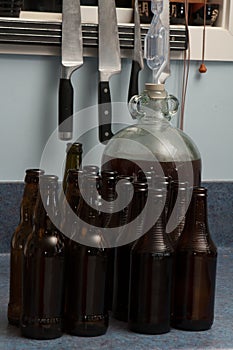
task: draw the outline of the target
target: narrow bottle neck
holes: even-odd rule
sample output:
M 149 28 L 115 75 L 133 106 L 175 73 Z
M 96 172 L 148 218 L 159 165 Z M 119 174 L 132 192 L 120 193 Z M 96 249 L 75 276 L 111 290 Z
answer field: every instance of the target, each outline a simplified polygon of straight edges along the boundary
M 57 222 L 58 224 L 59 214 L 58 204 L 57 189 L 55 188 L 51 189 L 42 189 L 41 192 L 38 197 L 35 210 L 35 230 L 38 234 L 39 236 L 48 234 L 49 235 L 54 228 L 54 226 Z
M 216 248 L 211 238 L 208 226 L 207 209 L 207 198 L 204 192 L 200 194 L 195 192 L 194 190 L 191 202 L 186 215 L 185 224 L 184 228 L 177 246 L 177 250 L 180 251 L 187 250 L 192 252 L 214 254 L 216 253 Z
M 72 152 L 73 153 L 68 153 L 67 156 L 66 160 L 65 169 L 63 180 L 63 191 L 66 192 L 67 182 L 67 177 L 69 169 L 79 169 L 82 161 L 82 153 L 78 153 Z
M 72 210 L 76 211 L 77 209 L 81 194 L 80 193 L 80 189 L 78 181 L 76 182 L 68 182 L 66 190 L 66 198 L 67 202 L 72 209 Z
M 87 181 L 84 180 L 83 190 L 83 194 L 80 199 L 79 204 L 77 209 L 78 215 L 82 220 L 90 224 L 92 224 L 98 226 L 99 222 L 99 212 L 98 210 L 99 196 L 96 185 L 96 181 L 95 180 Z
M 115 181 L 116 180 L 112 180 L 104 179 L 101 183 L 101 196 L 104 200 L 108 201 L 112 201 L 116 198 Z
M 20 224 L 27 223 L 32 226 L 36 202 L 38 194 L 38 183 L 30 183 L 25 185 L 23 197 L 20 208 Z
M 168 107 L 167 100 L 165 99 L 150 99 L 147 104 L 143 106 L 144 116 L 139 120 L 142 122 L 149 123 L 147 122 L 155 123 L 159 122 L 160 123 L 168 123 L 168 118 L 167 120 L 166 116 L 168 113 Z
M 197 195 L 194 193 L 192 197 L 192 199 L 186 215 L 186 220 L 188 224 L 189 228 L 195 228 L 199 223 L 205 225 L 206 228 L 208 228 L 207 213 L 207 200 L 206 196 L 202 195 Z
M 135 189 L 133 197 L 131 202 L 129 205 L 129 216 L 130 220 L 133 220 L 140 215 L 140 214 L 144 208 L 146 203 L 148 194 L 147 189 L 148 189 L 147 184 L 143 184 L 145 185 L 144 188 L 139 189 Z

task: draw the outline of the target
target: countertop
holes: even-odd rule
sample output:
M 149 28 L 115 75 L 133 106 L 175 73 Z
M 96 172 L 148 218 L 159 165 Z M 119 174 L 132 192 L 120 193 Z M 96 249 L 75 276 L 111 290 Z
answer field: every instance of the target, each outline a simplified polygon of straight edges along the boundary
M 66 350 L 73 349 L 92 350 L 100 348 L 102 350 L 168 350 L 183 349 L 187 350 L 192 349 L 233 349 L 233 247 L 223 248 L 218 249 L 217 283 L 216 288 L 215 311 L 215 318 L 213 326 L 210 330 L 201 332 L 192 332 L 180 331 L 173 329 L 167 334 L 152 336 L 138 334 L 128 331 L 126 323 L 118 322 L 112 319 L 110 321 L 110 325 L 106 335 L 93 338 L 86 338 L 70 336 L 65 334 L 58 339 L 47 341 L 38 341 L 21 338 L 19 329 L 8 325 L 7 318 L 7 308 L 9 288 L 9 254 L 0 254 L 0 350 L 30 350 L 41 349 Z

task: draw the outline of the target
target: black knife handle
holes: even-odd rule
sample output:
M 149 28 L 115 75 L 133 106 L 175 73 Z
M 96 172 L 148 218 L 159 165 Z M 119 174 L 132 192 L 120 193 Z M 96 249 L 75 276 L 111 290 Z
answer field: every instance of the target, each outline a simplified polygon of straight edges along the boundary
M 136 61 L 133 60 L 132 63 L 131 73 L 130 77 L 130 81 L 128 93 L 128 103 L 134 95 L 138 95 L 138 78 L 139 72 L 141 69 L 140 64 Z
M 102 82 L 102 80 L 99 84 L 99 102 L 98 100 L 99 106 L 99 140 L 100 142 L 105 144 L 113 135 L 111 128 L 112 118 L 111 97 L 110 91 L 109 82 Z
M 73 126 L 73 88 L 70 79 L 66 79 L 62 78 L 60 79 L 59 92 L 59 115 L 58 119 L 59 127 L 59 135 L 61 139 L 67 140 L 72 138 Z M 69 135 L 71 136 L 66 136 Z

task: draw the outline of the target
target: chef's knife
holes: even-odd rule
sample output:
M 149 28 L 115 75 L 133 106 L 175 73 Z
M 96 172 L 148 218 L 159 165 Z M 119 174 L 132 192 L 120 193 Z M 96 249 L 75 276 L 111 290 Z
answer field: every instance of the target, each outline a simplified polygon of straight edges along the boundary
M 121 72 L 120 47 L 119 42 L 117 21 L 115 0 L 99 0 L 98 11 L 99 33 L 99 73 L 100 77 L 99 86 L 99 141 L 105 144 L 113 135 L 111 128 L 112 114 L 110 89 L 109 84 L 109 80 L 112 75 Z
M 83 64 L 83 55 L 82 34 L 81 19 L 80 0 L 63 0 L 62 11 L 62 49 L 61 47 L 62 61 L 61 76 L 59 90 L 59 138 L 63 140 L 68 140 L 72 138 L 73 128 L 73 87 L 70 80 L 72 72 Z
M 135 0 L 134 3 L 134 46 L 132 64 L 130 79 L 129 89 L 128 94 L 128 103 L 132 96 L 137 95 L 138 95 L 138 81 L 139 71 L 143 69 L 144 65 L 143 58 L 142 49 L 141 38 L 140 19 L 138 3 L 138 0 Z

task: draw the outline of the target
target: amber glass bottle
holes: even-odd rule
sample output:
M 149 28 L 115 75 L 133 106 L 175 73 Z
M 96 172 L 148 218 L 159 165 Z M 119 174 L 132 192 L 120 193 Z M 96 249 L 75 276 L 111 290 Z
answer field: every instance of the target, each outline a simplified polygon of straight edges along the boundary
M 187 182 L 171 181 L 171 190 L 169 204 L 168 208 L 167 221 L 169 223 L 167 228 L 169 229 L 169 226 L 174 227 L 169 233 L 171 239 L 174 247 L 175 248 L 182 233 L 185 223 L 186 213 L 187 211 L 192 189 Z
M 133 242 L 117 247 L 115 253 L 114 285 L 113 302 L 113 317 L 119 320 L 127 322 L 128 318 L 128 304 L 129 288 L 130 266 L 130 252 L 134 242 Z M 129 205 L 128 214 L 125 218 L 125 224 L 126 224 L 133 220 L 140 214 L 144 207 L 147 199 L 148 189 L 147 183 L 139 182 L 133 182 L 134 190 L 134 194 L 131 202 Z M 143 220 L 136 224 L 132 230 L 127 229 L 124 233 L 126 235 L 135 235 L 139 234 L 143 228 Z M 127 189 L 126 187 L 125 193 L 126 195 Z M 135 231 L 135 226 L 137 231 Z
M 107 265 L 108 261 L 107 250 L 102 247 L 101 222 L 101 218 L 98 209 L 94 208 L 86 202 L 82 196 L 79 204 L 78 215 L 82 222 L 77 226 L 76 235 L 73 235 L 73 239 L 69 243 L 69 263 L 72 268 L 69 273 L 68 280 L 66 324 L 66 331 L 72 335 L 83 336 L 97 336 L 105 334 L 108 326 L 107 297 L 106 293 L 107 277 Z M 90 199 L 90 204 L 95 204 L 99 201 L 96 185 L 98 181 L 98 176 L 91 174 L 84 176 L 83 187 L 86 197 Z M 99 242 L 99 247 L 87 246 L 87 242 Z
M 25 177 L 25 187 L 20 209 L 20 222 L 15 231 L 12 237 L 11 244 L 10 276 L 10 295 L 8 307 L 8 319 L 10 324 L 19 326 L 22 302 L 22 284 L 23 250 L 26 240 L 28 236 L 32 231 L 33 225 L 33 218 L 35 206 L 36 201 L 38 193 L 38 188 L 39 176 L 45 172 L 39 169 L 27 169 Z
M 82 169 L 83 169 L 84 173 L 88 174 L 92 174 L 97 175 L 99 172 L 99 167 L 95 165 L 84 165 Z
M 67 184 L 65 196 L 62 208 L 63 208 L 63 212 L 61 214 L 62 221 L 61 222 L 61 230 L 65 237 L 65 312 L 66 314 L 67 296 L 67 292 L 68 276 L 70 271 L 72 271 L 72 266 L 70 266 L 69 257 L 69 241 L 72 237 L 72 233 L 75 225 L 77 225 L 77 211 L 78 207 L 81 197 L 81 191 L 83 175 L 83 171 L 81 170 L 69 169 L 67 179 Z
M 67 179 L 67 177 L 69 169 L 77 169 L 77 170 L 81 167 L 82 159 L 82 151 L 83 153 L 82 144 L 80 143 L 77 142 L 73 143 L 67 143 L 66 155 L 66 159 L 65 168 L 63 179 L 63 189 L 64 193 L 66 193 Z
M 100 183 L 100 187 L 99 191 L 101 195 L 102 200 L 106 201 L 107 207 L 108 212 L 102 212 L 102 226 L 106 228 L 117 227 L 119 224 L 119 219 L 118 214 L 115 210 L 115 206 L 114 202 L 117 196 L 115 187 L 116 187 L 117 172 L 109 170 L 102 170 L 101 173 Z M 115 248 L 107 248 L 108 256 L 108 273 L 107 271 L 108 278 L 107 287 L 108 309 L 112 311 L 113 288 L 114 270 L 114 266 Z
M 63 202 L 62 206 L 61 221 L 61 229 L 65 235 L 69 237 L 72 227 L 73 221 L 74 221 L 81 196 L 80 189 L 81 184 L 82 186 L 83 170 L 69 169 L 68 171 L 67 180 L 67 184 L 66 188 L 65 197 L 61 196 Z
M 64 240 L 63 236 L 57 229 L 54 224 L 59 217 L 57 194 L 58 178 L 53 175 L 44 175 L 40 177 L 40 194 L 37 201 L 35 213 L 35 223 L 33 231 L 26 243 L 24 251 L 23 286 L 23 299 L 21 325 L 21 332 L 23 336 L 35 339 L 50 339 L 60 337 L 62 333 L 64 294 Z
M 194 188 L 191 202 L 186 216 L 185 225 L 176 249 L 175 254 L 174 291 L 172 313 L 172 326 L 179 329 L 196 331 L 207 330 L 212 326 L 214 315 L 214 301 L 216 273 L 217 249 L 211 238 L 208 227 L 207 218 L 207 190 L 201 187 L 199 188 Z
M 172 281 L 173 249 L 169 237 L 165 231 L 165 209 L 164 209 L 156 222 L 149 231 L 140 238 L 134 245 L 131 251 L 130 286 L 129 299 L 129 329 L 135 332 L 149 334 L 159 334 L 168 332 L 170 328 L 171 285 Z M 163 191 L 159 190 L 152 190 L 153 200 L 146 215 L 151 215 L 156 211 L 152 208 L 157 205 L 160 201 L 164 202 Z

